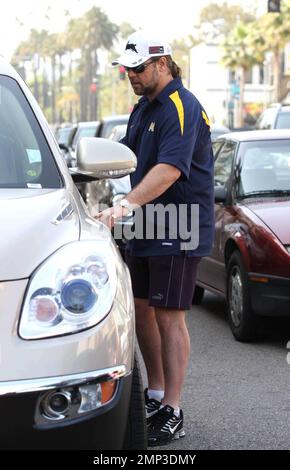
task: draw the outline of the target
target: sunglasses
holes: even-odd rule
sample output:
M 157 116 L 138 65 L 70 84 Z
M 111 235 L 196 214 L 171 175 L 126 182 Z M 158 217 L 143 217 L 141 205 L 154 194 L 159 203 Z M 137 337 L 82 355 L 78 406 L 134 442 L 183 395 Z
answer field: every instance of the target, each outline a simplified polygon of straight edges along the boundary
M 143 73 L 148 66 L 157 61 L 161 58 L 159 57 L 152 59 L 151 60 L 136 67 L 124 67 L 126 72 L 132 71 L 135 73 L 139 74 Z

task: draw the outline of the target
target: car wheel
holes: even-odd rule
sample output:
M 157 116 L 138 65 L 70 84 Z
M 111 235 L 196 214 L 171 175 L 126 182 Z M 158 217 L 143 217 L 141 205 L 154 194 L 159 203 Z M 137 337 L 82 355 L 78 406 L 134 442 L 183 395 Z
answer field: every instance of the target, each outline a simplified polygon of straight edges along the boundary
M 230 258 L 227 268 L 227 308 L 228 318 L 231 330 L 234 336 L 238 341 L 245 342 L 256 340 L 259 336 L 258 331 L 258 319 L 253 312 L 250 303 L 249 286 L 247 278 L 247 274 L 244 267 L 240 253 L 236 250 Z
M 145 412 L 145 407 L 143 385 L 138 358 L 135 352 L 133 375 L 132 380 L 131 397 L 130 401 L 124 446 L 124 450 L 141 450 L 147 449 L 147 432 Z
M 197 285 L 196 284 L 192 301 L 193 306 L 194 305 L 199 305 L 202 301 L 204 294 L 204 288 L 201 287 Z

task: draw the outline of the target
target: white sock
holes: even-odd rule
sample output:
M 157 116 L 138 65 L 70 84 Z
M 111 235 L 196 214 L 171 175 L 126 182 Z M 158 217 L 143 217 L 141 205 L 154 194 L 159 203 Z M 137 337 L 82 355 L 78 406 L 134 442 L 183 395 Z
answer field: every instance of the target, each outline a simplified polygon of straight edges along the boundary
M 160 390 L 148 389 L 148 395 L 149 399 L 154 399 L 161 402 L 164 396 L 164 390 Z

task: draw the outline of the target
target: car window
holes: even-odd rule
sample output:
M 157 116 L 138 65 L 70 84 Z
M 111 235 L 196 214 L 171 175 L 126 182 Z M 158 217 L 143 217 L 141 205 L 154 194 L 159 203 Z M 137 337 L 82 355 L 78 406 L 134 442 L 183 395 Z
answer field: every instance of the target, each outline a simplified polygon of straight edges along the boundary
M 6 76 L 0 76 L 0 188 L 58 188 L 62 186 L 62 180 L 58 169 L 40 126 L 21 89 L 15 80 Z
M 275 120 L 277 113 L 277 109 L 275 108 L 271 108 L 264 111 L 258 120 L 257 124 L 257 128 L 260 129 L 270 129 L 274 127 Z
M 215 165 L 214 178 L 215 185 L 224 185 L 230 177 L 232 165 L 235 154 L 237 144 L 233 142 L 226 142 L 219 152 L 215 161 Z
M 218 140 L 220 141 L 216 141 L 212 142 L 212 147 L 213 149 L 214 161 L 217 157 L 218 153 L 220 149 L 224 143 L 224 141 L 222 140 Z
M 282 112 L 278 114 L 276 126 L 274 126 L 278 129 L 290 129 L 290 112 Z

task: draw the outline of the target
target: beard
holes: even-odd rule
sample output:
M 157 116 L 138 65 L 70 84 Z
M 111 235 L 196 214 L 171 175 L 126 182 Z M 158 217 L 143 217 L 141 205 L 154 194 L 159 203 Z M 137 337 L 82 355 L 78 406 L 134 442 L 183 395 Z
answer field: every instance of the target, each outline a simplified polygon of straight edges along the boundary
M 136 76 L 131 79 L 130 80 L 131 85 L 135 94 L 138 96 L 149 96 L 155 93 L 156 90 L 158 85 L 158 79 L 159 77 L 156 69 L 154 69 L 152 73 L 152 77 L 150 83 L 144 84 L 140 81 L 138 79 Z

